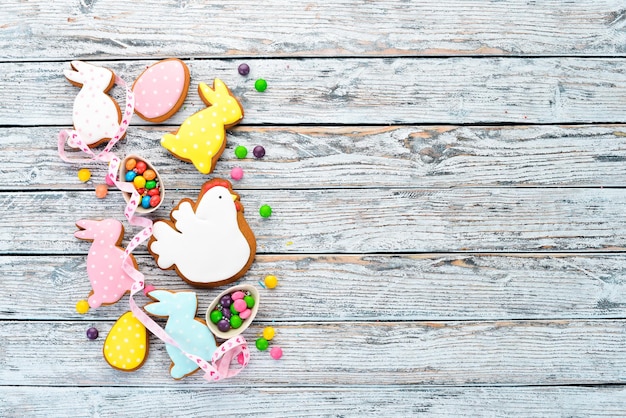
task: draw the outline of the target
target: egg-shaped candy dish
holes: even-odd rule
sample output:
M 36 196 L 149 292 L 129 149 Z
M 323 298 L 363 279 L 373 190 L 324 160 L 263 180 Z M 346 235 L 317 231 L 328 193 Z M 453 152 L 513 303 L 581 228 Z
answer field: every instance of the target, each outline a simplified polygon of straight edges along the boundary
M 164 200 L 165 190 L 162 179 L 155 167 L 147 160 L 137 155 L 129 154 L 122 162 L 119 169 L 119 181 L 132 183 L 140 195 L 140 200 L 136 209 L 136 213 L 145 214 L 152 212 L 158 208 Z M 131 194 L 127 192 L 122 192 L 124 198 L 127 203 L 130 202 Z
M 247 329 L 257 314 L 260 300 L 260 296 L 258 291 L 254 286 L 243 284 L 231 287 L 219 294 L 212 302 L 209 306 L 206 313 L 206 322 L 209 329 L 217 337 L 223 339 L 229 339 L 238 335 Z

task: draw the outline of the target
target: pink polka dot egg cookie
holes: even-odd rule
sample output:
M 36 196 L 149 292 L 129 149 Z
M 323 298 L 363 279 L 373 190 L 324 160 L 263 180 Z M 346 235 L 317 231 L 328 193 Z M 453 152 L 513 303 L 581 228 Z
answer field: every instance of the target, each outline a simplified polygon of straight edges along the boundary
M 157 170 L 150 162 L 143 158 L 133 154 L 129 154 L 122 162 L 120 166 L 119 175 L 120 181 L 132 183 L 139 195 L 139 201 L 135 202 L 137 206 L 136 212 L 141 213 L 149 213 L 155 210 L 160 206 L 164 199 L 165 190 L 163 182 Z M 126 203 L 130 202 L 132 197 L 130 193 L 122 192 Z

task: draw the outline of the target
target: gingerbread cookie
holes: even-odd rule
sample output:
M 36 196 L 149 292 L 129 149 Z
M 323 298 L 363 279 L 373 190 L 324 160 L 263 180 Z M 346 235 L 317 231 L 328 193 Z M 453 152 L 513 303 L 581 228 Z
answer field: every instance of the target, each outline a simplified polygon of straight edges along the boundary
M 82 141 L 90 147 L 94 147 L 113 138 L 118 132 L 122 118 L 121 111 L 118 104 L 107 93 L 115 83 L 115 75 L 111 70 L 93 65 L 80 61 L 71 61 L 72 70 L 64 70 L 64 75 L 71 84 L 81 88 L 74 101 L 73 110 L 73 122 L 75 130 Z M 76 144 L 70 140 L 67 145 L 76 148 Z
M 157 123 L 165 121 L 177 112 L 182 105 L 186 97 L 190 81 L 190 75 L 188 67 L 180 59 L 170 58 L 158 62 L 147 68 L 134 82 L 132 89 L 135 93 L 135 113 L 144 120 Z
M 129 311 L 122 315 L 114 324 L 105 341 L 103 348 L 103 354 L 105 359 L 110 366 L 121 371 L 132 371 L 136 370 L 142 366 L 148 354 L 148 335 L 145 326 Z
M 196 202 L 185 197 L 170 213 L 171 220 L 159 220 L 153 224 L 153 234 L 147 247 L 161 269 L 175 269 L 181 278 L 190 284 L 201 287 L 213 287 L 231 282 L 243 276 L 253 262 L 256 251 L 256 240 L 244 217 L 244 210 L 237 193 L 233 192 L 231 183 L 223 179 L 214 179 L 205 183 Z
M 147 313 L 161 317 L 168 317 L 165 328 L 165 332 L 176 341 L 185 352 L 206 359 L 211 359 L 217 347 L 215 338 L 206 325 L 205 320 L 195 317 L 197 308 L 197 296 L 195 292 L 172 292 L 165 290 L 153 290 L 147 295 L 156 301 L 143 306 Z M 172 361 L 170 368 L 170 374 L 175 379 L 181 379 L 199 370 L 199 364 L 189 358 L 178 348 L 170 344 L 166 344 L 166 350 Z
M 81 229 L 74 234 L 76 238 L 93 242 L 87 257 L 87 273 L 93 289 L 88 298 L 90 308 L 97 308 L 102 305 L 109 305 L 117 302 L 130 290 L 134 280 L 126 274 L 122 266 L 122 261 L 124 257 L 124 250 L 120 245 L 124 235 L 124 229 L 121 223 L 113 218 L 99 221 L 91 220 L 80 220 L 75 223 Z M 136 270 L 137 266 L 135 258 L 129 255 Z
M 221 80 L 215 78 L 213 88 L 204 83 L 199 84 L 198 91 L 201 98 L 208 107 L 188 117 L 174 134 L 165 134 L 161 141 L 161 145 L 181 160 L 193 163 L 197 170 L 203 174 L 211 173 L 226 144 L 226 129 L 239 123 L 243 117 L 243 109 L 241 105 Z

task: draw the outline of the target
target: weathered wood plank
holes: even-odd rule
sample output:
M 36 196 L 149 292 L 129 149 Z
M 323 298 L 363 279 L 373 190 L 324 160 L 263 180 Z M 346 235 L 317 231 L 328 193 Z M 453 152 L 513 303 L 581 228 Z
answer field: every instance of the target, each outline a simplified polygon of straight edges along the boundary
M 539 188 L 499 189 L 357 189 L 335 190 L 243 190 L 241 194 L 248 221 L 257 238 L 259 254 L 276 253 L 333 253 L 430 252 L 465 251 L 469 252 L 596 251 L 623 251 L 626 246 L 626 195 L 619 189 L 543 189 Z M 123 200 L 119 192 L 112 192 L 103 200 L 98 200 L 92 192 L 12 192 L 0 193 L 0 206 L 6 209 L 0 220 L 0 254 L 47 254 L 86 253 L 89 244 L 74 238 L 75 222 L 79 219 L 123 218 Z M 203 179 L 198 178 L 198 187 L 194 190 L 169 190 L 164 205 L 152 214 L 152 218 L 169 218 L 170 209 L 184 197 L 196 198 Z M 257 211 L 262 204 L 269 204 L 274 211 L 270 219 L 261 218 Z M 126 241 L 132 236 L 127 228 Z
M 244 124 L 368 124 L 406 124 L 529 123 L 617 123 L 626 121 L 626 73 L 621 59 L 613 58 L 594 59 L 564 58 L 466 58 L 434 59 L 397 58 L 393 59 L 357 59 L 247 60 L 253 69 L 249 77 L 241 77 L 237 72 L 237 60 L 201 60 L 189 61 L 192 80 L 191 91 L 183 108 L 168 123 L 179 124 L 189 115 L 205 106 L 198 97 L 196 89 L 198 81 L 209 81 L 216 77 L 222 78 L 240 99 L 245 110 Z M 61 72 L 70 64 L 66 62 L 36 63 L 0 63 L 0 83 L 3 87 L 4 110 L 0 115 L 0 125 L 19 126 L 70 126 L 73 100 L 78 90 L 66 81 Z M 150 61 L 100 62 L 111 68 L 129 82 L 139 75 Z M 252 87 L 257 76 L 267 79 L 270 87 L 263 93 L 259 93 Z M 40 90 L 23 86 L 43 86 L 45 95 Z M 133 123 L 142 123 L 137 117 Z
M 622 318 L 626 316 L 626 255 L 489 255 L 427 254 L 394 256 L 305 256 L 301 255 L 259 256 L 248 273 L 239 283 L 249 283 L 260 288 L 262 304 L 256 319 L 264 321 L 275 321 L 452 320 L 573 319 L 580 318 Z M 32 257 L 0 256 L 0 287 L 3 296 L 0 300 L 0 320 L 59 320 L 114 321 L 128 309 L 127 297 L 114 306 L 102 307 L 83 316 L 74 311 L 75 302 L 88 295 L 91 289 L 86 274 L 85 258 L 80 256 Z M 174 290 L 194 290 L 171 271 L 160 271 L 150 256 L 138 256 L 138 263 L 148 282 L 159 288 Z M 219 290 L 194 289 L 198 294 L 199 310 L 203 313 Z M 262 289 L 257 282 L 270 273 L 279 276 L 280 286 L 272 290 Z M 298 310 L 285 309 L 285 305 L 296 294 Z M 36 283 L 36 291 L 24 292 L 24 283 Z M 141 306 L 148 301 L 142 294 L 134 298 Z
M 260 387 L 216 387 L 192 389 L 160 388 L 133 388 L 132 392 L 123 387 L 73 388 L 2 387 L 3 396 L 0 400 L 0 415 L 7 417 L 61 417 L 82 415 L 105 417 L 114 416 L 130 411 L 137 416 L 198 416 L 208 414 L 212 416 L 337 416 L 346 417 L 381 416 L 414 416 L 418 414 L 439 417 L 514 416 L 537 417 L 586 416 L 622 416 L 626 414 L 626 389 L 622 386 L 594 387 L 448 387 L 382 386 L 358 387 L 280 387 L 264 385 Z M 159 399 L 157 403 L 137 402 L 137 399 Z
M 371 2 L 334 1 L 331 7 L 324 3 L 267 0 L 261 8 L 255 1 L 223 1 L 218 4 L 207 1 L 184 1 L 150 2 L 146 0 L 123 3 L 112 1 L 82 2 L 66 1 L 46 2 L 38 0 L 24 3 L 15 1 L 5 5 L 0 30 L 0 58 L 17 60 L 44 60 L 83 57 L 87 58 L 177 56 L 191 57 L 224 56 L 338 56 L 453 55 L 457 54 L 504 55 L 620 55 L 625 53 L 624 9 L 622 1 L 572 2 L 552 1 L 532 2 L 517 0 L 490 2 L 460 0 L 438 3 L 436 8 L 429 2 L 391 0 Z
M 409 126 L 383 127 L 242 127 L 231 130 L 226 150 L 214 172 L 215 176 L 228 178 L 232 167 L 241 166 L 245 173 L 244 179 L 235 183 L 238 189 L 296 188 L 399 187 L 522 186 L 550 185 L 598 187 L 626 185 L 626 125 L 602 126 L 511 126 L 463 127 L 447 126 L 431 127 Z M 3 139 L 3 151 L 0 155 L 0 187 L 4 190 L 52 189 L 90 189 L 104 176 L 105 166 L 91 165 L 95 180 L 84 184 L 75 179 L 78 166 L 63 162 L 57 155 L 55 143 L 59 129 L 51 127 L 0 128 L 0 135 Z M 167 127 L 133 127 L 125 140 L 114 148 L 119 155 L 139 152 L 165 173 L 176 173 L 174 186 L 178 188 L 196 187 L 199 175 L 193 165 L 180 162 L 159 145 L 161 136 L 172 129 Z M 263 160 L 254 159 L 238 160 L 232 150 L 242 144 L 250 150 L 260 143 L 267 149 Z
M 553 321 L 459 322 L 413 322 L 271 323 L 278 331 L 271 344 L 281 345 L 285 354 L 280 361 L 273 360 L 267 353 L 252 349 L 251 365 L 235 379 L 222 385 L 268 386 L 275 385 L 383 385 L 422 384 L 445 385 L 518 385 L 623 384 L 626 367 L 626 320 L 577 321 Z M 199 375 L 176 382 L 169 375 L 169 359 L 162 343 L 152 337 L 149 357 L 141 369 L 131 374 L 111 369 L 101 356 L 103 340 L 112 325 L 108 322 L 95 324 L 103 336 L 94 342 L 85 338 L 85 330 L 94 324 L 87 321 L 75 322 L 18 321 L 4 323 L 0 330 L 0 380 L 4 385 L 39 386 L 167 386 L 207 386 Z M 267 323 L 258 322 L 243 333 L 252 342 Z M 37 347 L 36 358 L 27 347 Z

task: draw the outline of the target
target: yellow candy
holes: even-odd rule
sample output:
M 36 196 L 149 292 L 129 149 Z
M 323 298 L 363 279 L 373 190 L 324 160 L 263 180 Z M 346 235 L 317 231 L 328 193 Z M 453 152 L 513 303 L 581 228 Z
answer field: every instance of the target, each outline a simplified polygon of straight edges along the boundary
M 86 182 L 90 179 L 91 175 L 90 170 L 86 168 L 82 168 L 84 169 L 80 169 L 77 174 L 78 175 L 78 179 L 82 182 Z
M 76 304 L 76 312 L 80 314 L 86 314 L 89 310 L 90 307 L 87 301 L 85 300 L 79 300 Z
M 272 340 L 275 335 L 275 329 L 272 327 L 265 327 L 262 333 L 263 337 L 264 338 L 269 341 Z
M 265 277 L 264 282 L 267 288 L 272 289 L 276 287 L 278 283 L 278 282 L 276 277 L 272 275 L 269 275 Z
M 143 176 L 137 175 L 133 180 L 133 182 L 135 186 L 137 189 L 144 188 L 146 184 L 146 180 Z

